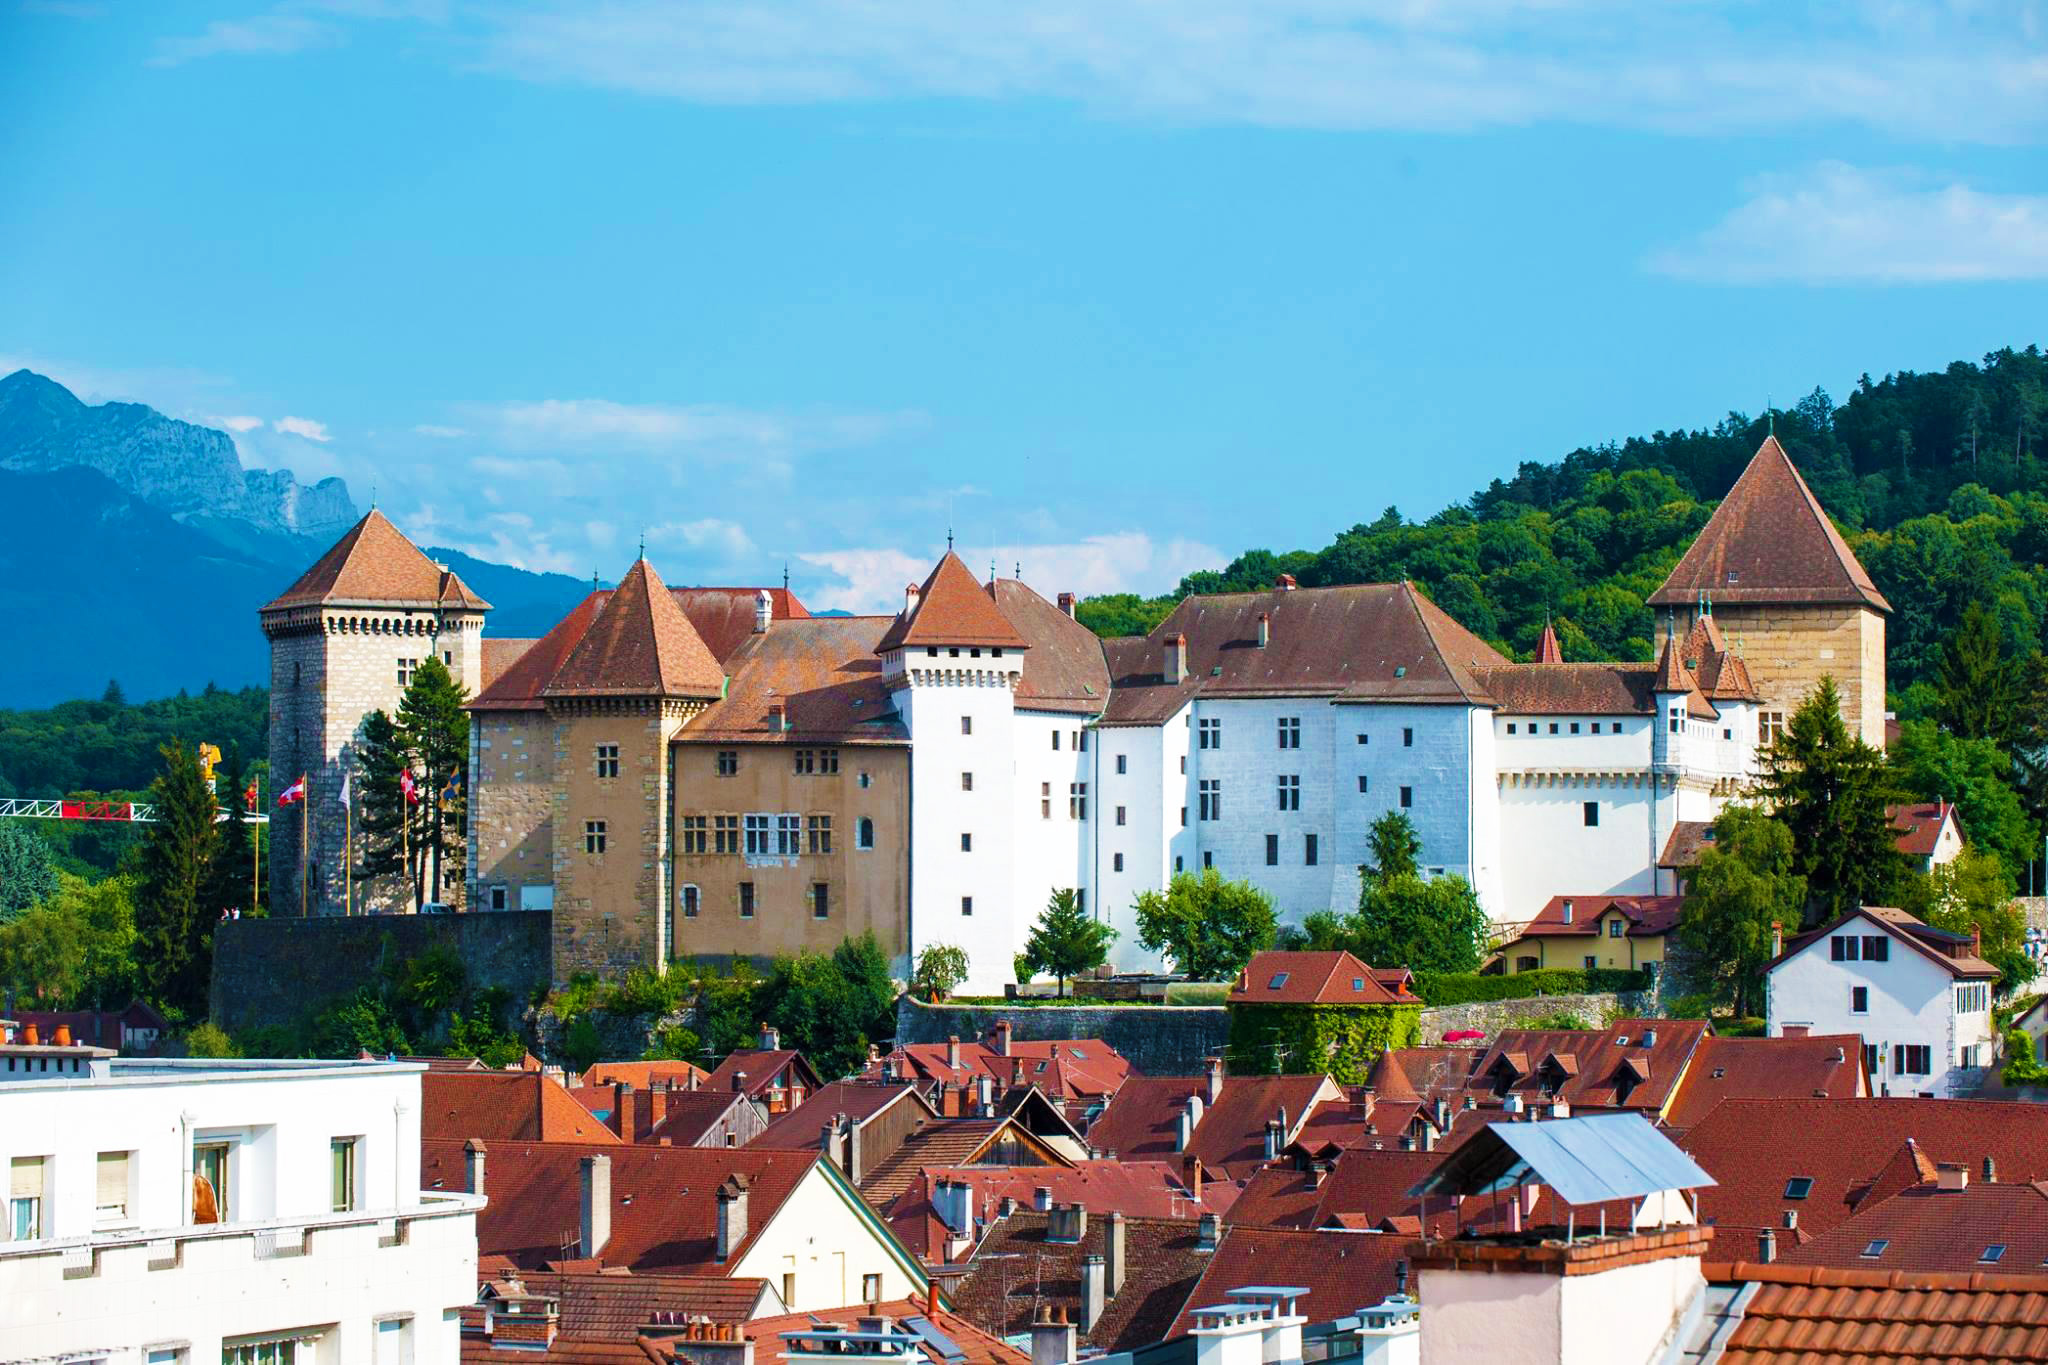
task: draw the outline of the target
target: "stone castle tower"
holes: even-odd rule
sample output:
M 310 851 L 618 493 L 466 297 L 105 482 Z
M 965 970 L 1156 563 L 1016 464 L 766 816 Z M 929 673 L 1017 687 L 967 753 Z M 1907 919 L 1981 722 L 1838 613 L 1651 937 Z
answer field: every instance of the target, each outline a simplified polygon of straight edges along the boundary
M 260 609 L 260 620 L 271 649 L 270 714 L 271 830 L 270 903 L 273 915 L 344 914 L 343 813 L 338 801 L 342 766 L 371 711 L 394 712 L 412 672 L 427 658 L 439 655 L 458 683 L 474 695 L 482 678 L 482 629 L 489 606 L 452 572 L 430 560 L 374 508 L 284 593 Z M 357 910 L 399 900 L 403 889 L 396 885 L 356 885 Z M 291 808 L 277 809 L 274 797 L 303 773 L 309 782 L 307 800 Z M 300 902 L 302 835 L 307 852 L 305 903 Z M 446 899 L 437 889 L 428 899 Z
M 1851 731 L 1881 749 L 1885 742 L 1886 669 L 1885 618 L 1892 611 L 1773 435 L 1767 438 L 1673 572 L 1648 602 L 1656 612 L 1656 649 L 1661 653 L 1672 636 L 1684 642 L 1698 617 L 1709 613 L 1762 696 L 1761 738 L 1766 744 L 1823 677 L 1832 676 L 1840 693 L 1844 720 Z

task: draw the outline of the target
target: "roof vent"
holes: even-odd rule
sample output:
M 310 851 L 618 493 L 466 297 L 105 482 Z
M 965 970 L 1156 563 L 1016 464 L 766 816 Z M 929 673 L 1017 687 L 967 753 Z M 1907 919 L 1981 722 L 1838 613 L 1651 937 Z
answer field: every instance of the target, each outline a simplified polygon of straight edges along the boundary
M 1295 575 L 1283 573 L 1278 576 L 1276 587 L 1282 591 L 1294 591 L 1298 585 Z

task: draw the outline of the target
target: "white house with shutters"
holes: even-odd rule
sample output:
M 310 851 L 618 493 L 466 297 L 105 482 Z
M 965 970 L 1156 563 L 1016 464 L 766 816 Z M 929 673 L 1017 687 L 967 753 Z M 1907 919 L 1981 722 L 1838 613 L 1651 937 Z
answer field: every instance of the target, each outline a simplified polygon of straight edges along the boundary
M 121 1059 L 99 1049 L 15 1041 L 0 1044 L 0 1168 L 8 1179 L 5 1223 L 0 1228 L 0 1359 L 121 1365 L 406 1365 L 456 1361 L 460 1353 L 457 1312 L 476 1293 L 476 1196 L 422 1192 L 420 1185 L 420 1071 L 419 1064 Z
M 1771 1037 L 1853 1033 L 1861 1035 L 1873 1094 L 1950 1098 L 1973 1091 L 1977 1080 L 1996 1060 L 1997 1033 L 1990 1011 L 1998 970 L 1980 956 L 1978 939 L 1937 929 L 1897 909 L 1866 906 L 1787 942 L 1767 970 L 1767 1027 Z

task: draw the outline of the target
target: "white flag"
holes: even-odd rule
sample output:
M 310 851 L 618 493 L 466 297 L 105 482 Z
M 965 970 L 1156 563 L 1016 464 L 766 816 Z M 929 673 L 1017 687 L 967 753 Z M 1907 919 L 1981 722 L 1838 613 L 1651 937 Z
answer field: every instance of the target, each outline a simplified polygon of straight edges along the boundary
M 352 775 L 350 771 L 345 769 L 339 795 L 339 803 L 346 810 L 351 808 L 351 783 Z

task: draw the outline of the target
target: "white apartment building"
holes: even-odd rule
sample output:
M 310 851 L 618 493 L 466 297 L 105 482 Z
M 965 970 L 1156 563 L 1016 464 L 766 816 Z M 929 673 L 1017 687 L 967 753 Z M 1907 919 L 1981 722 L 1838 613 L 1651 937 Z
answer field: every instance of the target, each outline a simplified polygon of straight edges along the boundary
M 0 1243 L 0 1362 L 63 1365 L 435 1365 L 460 1359 L 457 1310 L 476 1293 L 476 1196 L 420 1191 L 420 1065 L 399 1063 L 231 1061 L 117 1059 L 101 1049 L 0 1044 L 0 1165 L 9 1183 Z
M 1992 991 L 1999 973 L 1980 955 L 1974 938 L 1936 929 L 1897 909 L 1867 906 L 1788 942 L 1767 973 L 1767 1024 L 1770 1037 L 1854 1033 L 1863 1037 L 1864 1058 L 1874 1093 L 1952 1098 L 1974 1090 L 1974 1080 L 1995 1061 L 1997 1034 L 1991 1015 Z

